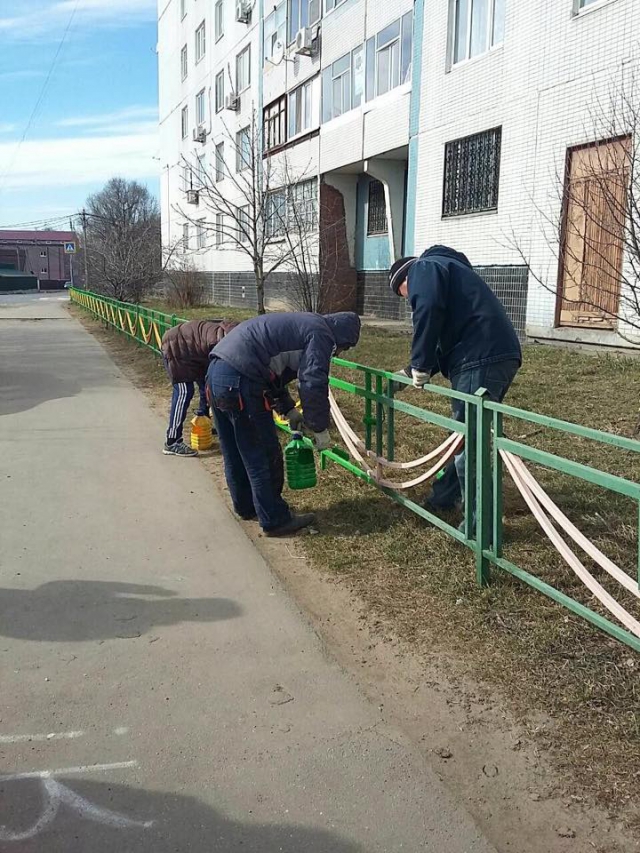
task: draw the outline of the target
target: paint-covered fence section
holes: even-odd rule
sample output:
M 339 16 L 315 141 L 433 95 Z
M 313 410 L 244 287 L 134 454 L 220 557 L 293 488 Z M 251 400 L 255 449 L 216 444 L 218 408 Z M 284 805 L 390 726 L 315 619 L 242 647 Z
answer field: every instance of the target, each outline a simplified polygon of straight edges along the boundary
M 429 384 L 424 391 L 433 408 L 416 406 L 397 398 L 398 392 L 411 381 L 397 374 L 336 358 L 330 380 L 332 417 L 344 444 L 322 452 L 322 467 L 334 463 L 377 488 L 397 503 L 440 529 L 474 553 L 478 584 L 489 585 L 494 569 L 508 573 L 630 647 L 640 652 L 640 622 L 634 614 L 640 612 L 640 545 L 636 531 L 640 514 L 640 483 L 561 456 L 509 437 L 505 432 L 504 420 L 510 423 L 510 434 L 521 436 L 523 427 L 532 424 L 555 435 L 570 436 L 630 454 L 640 454 L 639 441 L 492 402 L 482 391 L 472 396 Z M 530 471 L 531 464 L 542 471 L 553 471 L 630 500 L 635 504 L 636 547 L 634 576 L 606 556 L 569 518 Z M 545 580 L 503 556 L 505 524 L 503 498 L 507 475 L 541 530 L 586 591 L 580 601 Z M 180 322 L 180 318 L 73 289 L 70 297 L 106 323 L 158 353 L 163 332 Z M 426 509 L 415 496 L 415 488 L 437 477 L 456 457 L 460 461 L 463 450 L 466 458 L 463 494 L 467 513 L 460 529 Z M 421 458 L 397 462 L 396 418 L 443 431 L 447 436 Z M 457 421 L 436 410 L 443 401 L 457 400 L 464 404 L 465 421 Z M 343 413 L 337 396 L 346 395 L 353 421 L 360 424 L 362 438 Z M 359 400 L 360 410 L 352 405 Z

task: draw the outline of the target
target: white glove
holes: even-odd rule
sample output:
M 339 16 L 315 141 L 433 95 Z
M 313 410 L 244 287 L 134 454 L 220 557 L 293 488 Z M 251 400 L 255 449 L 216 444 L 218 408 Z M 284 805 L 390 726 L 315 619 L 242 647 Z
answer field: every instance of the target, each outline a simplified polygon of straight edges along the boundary
M 285 416 L 292 431 L 297 432 L 302 430 L 304 422 L 304 417 L 302 413 L 296 408 L 292 408 Z
M 417 388 L 422 388 L 429 383 L 431 378 L 430 374 L 416 369 L 412 367 L 411 370 L 412 374 L 413 386 Z
M 329 432 L 326 428 L 324 431 L 318 433 L 314 433 L 314 444 L 317 450 L 321 451 L 329 448 L 331 444 L 331 441 Z

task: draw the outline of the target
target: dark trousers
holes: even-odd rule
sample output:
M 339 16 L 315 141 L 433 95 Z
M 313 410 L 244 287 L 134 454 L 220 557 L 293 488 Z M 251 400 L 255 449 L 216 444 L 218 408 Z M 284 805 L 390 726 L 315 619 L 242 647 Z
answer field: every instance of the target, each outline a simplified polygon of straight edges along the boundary
M 184 423 L 187 415 L 190 403 L 194 395 L 194 382 L 180 382 L 173 384 L 173 389 L 170 409 L 169 426 L 167 433 L 167 444 L 171 445 L 182 440 Z M 205 382 L 198 379 L 197 383 L 200 396 L 197 415 L 208 415 L 209 409 L 205 392 Z
M 451 377 L 451 385 L 453 390 L 472 395 L 481 388 L 485 388 L 490 399 L 496 402 L 502 402 L 520 367 L 518 360 L 496 362 L 460 372 Z M 426 501 L 433 507 L 439 509 L 451 509 L 460 502 L 464 493 L 466 465 L 466 456 L 464 450 L 447 465 L 441 478 L 434 482 L 431 494 Z M 463 422 L 465 418 L 465 405 L 463 401 L 452 400 L 452 412 L 455 420 Z
M 236 513 L 245 519 L 257 516 L 262 528 L 267 531 L 280 527 L 290 519 L 291 511 L 282 496 L 284 481 L 284 467 L 281 447 L 269 403 L 265 384 L 253 382 L 220 359 L 212 359 L 207 375 L 207 383 L 224 463 L 226 479 Z

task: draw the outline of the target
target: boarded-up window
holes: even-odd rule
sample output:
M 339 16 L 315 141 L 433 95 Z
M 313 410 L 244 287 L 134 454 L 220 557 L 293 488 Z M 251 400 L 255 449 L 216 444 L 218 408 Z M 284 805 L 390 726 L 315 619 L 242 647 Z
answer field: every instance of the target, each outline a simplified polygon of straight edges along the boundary
M 560 280 L 561 294 L 560 325 L 605 328 L 615 328 L 618 310 L 623 257 L 624 233 L 627 211 L 628 164 L 630 140 L 626 139 L 598 143 L 570 151 L 565 190 L 565 211 Z

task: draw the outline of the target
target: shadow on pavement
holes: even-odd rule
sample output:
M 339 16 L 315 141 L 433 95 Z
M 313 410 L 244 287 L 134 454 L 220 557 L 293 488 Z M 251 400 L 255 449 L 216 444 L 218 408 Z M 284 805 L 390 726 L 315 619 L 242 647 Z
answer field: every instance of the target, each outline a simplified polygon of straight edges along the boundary
M 0 782 L 0 852 L 5 853 L 133 853 L 306 853 L 363 853 L 363 847 L 338 836 L 333 831 L 275 823 L 269 825 L 231 820 L 193 797 L 137 790 L 129 787 L 73 778 L 50 780 L 27 780 Z M 246 802 L 246 813 L 251 813 L 252 801 Z M 260 792 L 255 792 L 255 802 L 259 802 Z
M 187 599 L 175 597 L 175 593 L 161 587 L 112 582 L 70 581 L 51 581 L 31 590 L 0 588 L 0 635 L 33 641 L 76 642 L 116 638 L 135 638 L 160 625 L 171 625 L 183 622 L 213 622 L 239 617 L 243 610 L 232 599 L 222 598 Z
M 42 403 L 50 400 L 73 397 L 81 391 L 81 385 L 69 378 L 62 378 L 56 374 L 43 371 L 31 371 L 19 369 L 4 370 L 0 367 L 0 388 L 2 388 L 2 396 L 0 404 L 0 416 L 13 414 L 34 408 Z

